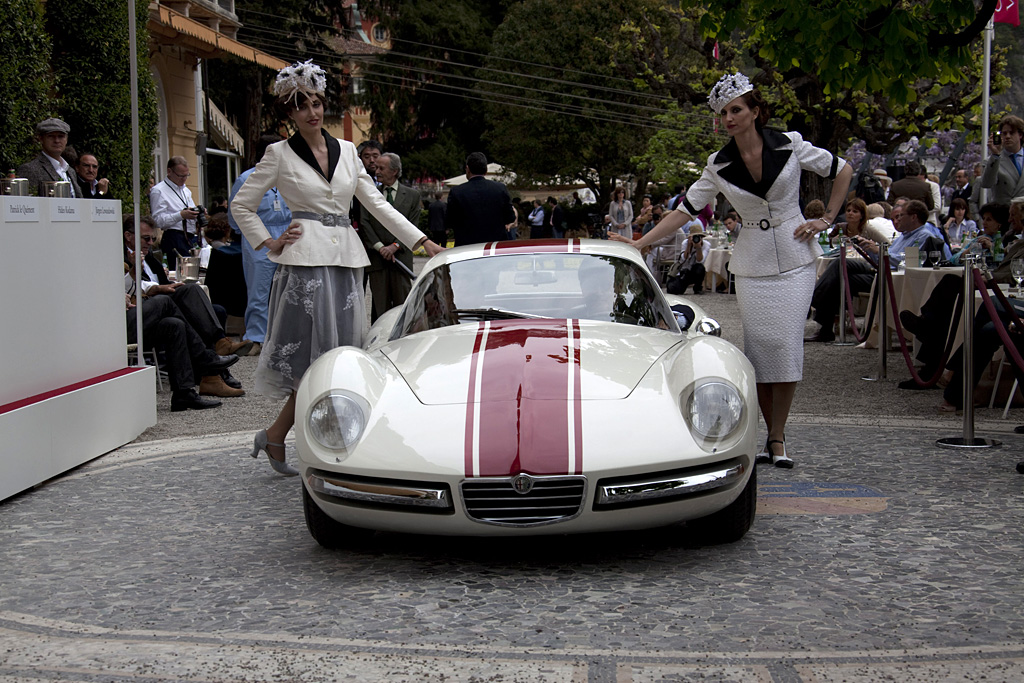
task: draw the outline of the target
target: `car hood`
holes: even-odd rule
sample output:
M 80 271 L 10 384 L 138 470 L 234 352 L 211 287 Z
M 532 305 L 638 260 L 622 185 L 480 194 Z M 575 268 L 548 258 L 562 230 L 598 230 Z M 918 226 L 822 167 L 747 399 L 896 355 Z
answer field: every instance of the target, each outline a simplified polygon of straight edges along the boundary
M 582 320 L 521 320 L 517 319 L 466 324 L 415 334 L 383 345 L 378 350 L 393 363 L 421 402 L 432 405 L 501 402 L 623 399 L 629 394 L 652 365 L 670 348 L 686 340 L 678 333 L 617 323 Z

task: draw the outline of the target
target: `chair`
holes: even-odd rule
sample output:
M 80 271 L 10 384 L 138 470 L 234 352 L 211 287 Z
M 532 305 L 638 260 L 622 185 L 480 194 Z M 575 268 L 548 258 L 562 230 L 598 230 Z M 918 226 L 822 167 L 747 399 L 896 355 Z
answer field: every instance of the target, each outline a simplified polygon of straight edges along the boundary
M 143 351 L 142 356 L 145 361 L 147 358 L 153 362 L 146 364 L 152 364 L 155 368 L 159 391 L 163 392 L 163 381 L 167 376 L 166 372 L 159 367 L 158 355 L 155 348 Z M 127 345 L 128 365 L 135 366 L 135 358 L 137 358 L 138 344 L 133 343 Z
M 988 408 L 993 408 L 1002 377 L 1003 368 L 1012 362 L 1006 355 L 1004 350 L 1001 347 L 997 355 L 999 362 L 991 393 Z M 1015 376 L 1002 413 L 1002 419 L 1007 419 L 1009 410 L 1018 391 L 1019 383 Z

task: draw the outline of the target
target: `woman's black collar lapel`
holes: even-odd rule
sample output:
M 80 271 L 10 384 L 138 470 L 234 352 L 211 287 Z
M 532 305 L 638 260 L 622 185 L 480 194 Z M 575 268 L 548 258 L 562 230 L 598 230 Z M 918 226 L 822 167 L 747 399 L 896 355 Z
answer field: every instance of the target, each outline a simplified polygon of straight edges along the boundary
M 788 160 L 793 151 L 780 148 L 791 143 L 790 139 L 780 132 L 767 128 L 762 130 L 763 147 L 762 152 L 762 178 L 760 182 L 755 182 L 743 161 L 735 139 L 731 139 L 727 145 L 715 155 L 714 164 L 728 164 L 717 172 L 720 177 L 734 185 L 764 199 Z
M 320 130 L 326 141 L 328 153 L 328 172 L 325 177 L 323 171 L 308 144 L 300 134 L 296 133 L 288 139 L 288 143 L 292 150 L 304 161 L 329 182 L 333 179 L 334 172 L 340 158 L 340 143 L 325 131 Z

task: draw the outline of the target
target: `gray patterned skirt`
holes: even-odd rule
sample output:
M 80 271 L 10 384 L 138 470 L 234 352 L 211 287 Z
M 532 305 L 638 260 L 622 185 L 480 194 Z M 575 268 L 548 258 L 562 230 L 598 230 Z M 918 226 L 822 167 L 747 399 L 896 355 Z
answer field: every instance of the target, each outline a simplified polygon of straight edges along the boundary
M 361 269 L 335 266 L 294 266 L 280 265 L 276 270 L 270 295 L 268 328 L 255 375 L 255 392 L 277 399 L 286 398 L 296 390 L 304 373 L 315 360 L 331 349 L 345 345 L 362 346 L 366 330 L 366 313 Z
M 754 367 L 756 383 L 794 382 L 802 379 L 804 341 L 804 328 L 816 280 L 816 265 L 812 263 L 778 275 L 762 277 L 735 277 L 737 298 L 743 327 L 744 353 Z

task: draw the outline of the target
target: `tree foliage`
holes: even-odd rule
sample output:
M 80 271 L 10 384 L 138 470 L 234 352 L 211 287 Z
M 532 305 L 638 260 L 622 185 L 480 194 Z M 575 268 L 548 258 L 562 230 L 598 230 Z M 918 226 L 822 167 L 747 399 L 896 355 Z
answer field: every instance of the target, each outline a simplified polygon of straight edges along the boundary
M 978 33 L 993 11 L 995 0 L 985 0 L 979 10 L 971 0 L 926 0 L 910 3 L 875 0 L 853 3 L 830 0 L 730 0 L 720 3 L 701 3 L 696 0 L 653 0 L 642 5 L 642 19 L 632 39 L 632 49 L 648 63 L 646 80 L 653 90 L 667 92 L 680 101 L 705 106 L 707 89 L 722 73 L 738 69 L 751 75 L 771 104 L 776 120 L 818 145 L 833 150 L 845 149 L 851 139 L 863 139 L 869 152 L 884 154 L 924 131 L 971 127 L 981 100 L 982 52 Z M 703 50 L 704 62 L 679 65 L 672 56 L 683 49 Z M 999 72 L 1002 61 L 998 54 L 994 60 L 993 90 L 1007 87 Z M 717 39 L 721 49 L 721 60 L 714 60 L 711 48 Z
M 642 151 L 644 142 L 654 128 L 650 115 L 664 112 L 664 102 L 636 90 L 635 78 L 640 66 L 630 53 L 615 50 L 615 39 L 630 15 L 631 5 L 610 0 L 526 0 L 512 7 L 495 36 L 486 72 L 495 85 L 478 86 L 478 92 L 490 100 L 485 107 L 490 131 L 486 138 L 497 156 L 525 180 L 567 179 L 585 181 L 602 203 L 608 200 L 616 179 L 626 179 L 637 171 L 631 159 Z
M 369 0 L 360 4 L 365 15 L 379 17 L 392 39 L 391 49 L 383 54 L 358 60 L 364 78 L 365 92 L 359 103 L 372 111 L 372 136 L 381 139 L 387 149 L 402 155 L 404 176 L 442 178 L 462 173 L 466 154 L 480 150 L 491 156 L 490 150 L 482 145 L 484 129 L 483 105 L 472 91 L 475 77 L 496 29 L 504 17 L 507 0 Z
M 337 52 L 338 37 L 349 31 L 349 14 L 344 0 L 246 0 L 245 4 L 237 3 L 235 8 L 243 24 L 238 36 L 240 41 L 292 63 L 311 59 L 328 73 L 326 96 L 329 112 L 337 113 L 345 111 L 349 104 L 349 75 L 344 54 Z M 252 156 L 262 134 L 279 131 L 284 123 L 274 106 L 275 98 L 269 91 L 275 75 L 265 67 L 241 59 L 225 55 L 219 59 L 209 62 L 209 93 L 216 103 L 237 116 L 237 127 L 245 141 L 247 166 L 256 163 Z
M 125 4 L 101 2 L 97 0 L 48 0 L 46 7 L 47 28 L 54 41 L 52 63 L 57 89 L 60 94 L 58 109 L 62 119 L 72 127 L 69 142 L 78 152 L 95 154 L 101 166 L 101 173 L 111 180 L 111 193 L 126 202 L 131 202 L 133 156 L 131 142 L 130 46 L 128 36 L 128 9 Z M 150 173 L 158 123 L 155 88 L 149 68 L 148 31 L 148 1 L 136 0 L 136 15 L 141 178 L 147 178 Z
M 48 70 L 51 42 L 43 27 L 43 22 L 38 3 L 34 0 L 0 0 L 0 12 L 5 22 L 3 38 L 0 42 L 0 168 L 5 173 L 38 153 L 38 144 L 34 142 L 34 127 L 36 123 L 56 113 L 52 107 L 52 79 Z

